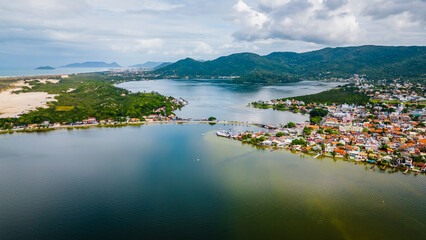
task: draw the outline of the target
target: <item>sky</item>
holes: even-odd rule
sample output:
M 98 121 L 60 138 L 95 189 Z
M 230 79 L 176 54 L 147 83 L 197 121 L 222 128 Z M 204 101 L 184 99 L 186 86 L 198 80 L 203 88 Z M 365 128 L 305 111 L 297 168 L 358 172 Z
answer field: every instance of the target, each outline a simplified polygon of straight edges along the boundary
M 277 51 L 305 52 L 330 47 L 368 45 L 426 45 L 426 0 L 216 0 L 212 1 L 202 0 L 50 0 L 0 0 L 0 67 L 19 66 L 39 66 L 43 65 L 58 66 L 74 62 L 95 61 L 117 62 L 124 66 L 152 61 L 175 61 L 188 57 L 196 59 L 208 60 L 238 52 L 251 52 L 263 55 Z

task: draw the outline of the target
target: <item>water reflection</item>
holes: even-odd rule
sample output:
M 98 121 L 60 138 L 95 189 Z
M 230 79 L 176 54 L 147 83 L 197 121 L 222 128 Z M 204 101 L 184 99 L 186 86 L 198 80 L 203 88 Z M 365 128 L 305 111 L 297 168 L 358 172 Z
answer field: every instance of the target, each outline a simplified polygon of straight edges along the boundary
M 397 174 L 390 175 L 339 160 L 306 158 L 284 151 L 260 151 L 249 145 L 243 145 L 237 141 L 216 137 L 214 133 L 218 128 L 242 130 L 252 127 L 246 126 L 195 124 L 154 124 L 137 127 L 88 129 L 68 131 L 60 130 L 44 134 L 26 134 L 0 135 L 0 239 L 214 239 L 318 239 L 322 237 L 329 239 L 424 239 L 426 190 L 424 176 Z
M 308 120 L 308 116 L 279 111 L 249 108 L 247 107 L 248 103 L 259 100 L 267 100 L 315 93 L 329 89 L 340 83 L 330 83 L 311 81 L 305 81 L 297 83 L 271 85 L 251 84 L 235 84 L 230 80 L 157 80 L 153 81 L 148 81 L 128 82 L 117 85 L 134 92 L 148 92 L 155 91 L 165 95 L 183 98 L 189 100 L 190 104 L 177 113 L 180 117 L 187 118 L 206 118 L 213 116 L 221 120 L 240 121 L 247 121 L 259 123 L 277 124 L 291 122 L 302 122 Z

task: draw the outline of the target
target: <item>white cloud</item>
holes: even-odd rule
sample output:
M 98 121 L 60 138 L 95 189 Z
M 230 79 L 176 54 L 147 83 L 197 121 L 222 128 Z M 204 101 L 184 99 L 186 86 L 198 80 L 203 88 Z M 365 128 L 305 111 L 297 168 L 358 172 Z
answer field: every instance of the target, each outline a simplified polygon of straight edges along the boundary
M 204 42 L 198 42 L 196 45 L 195 49 L 193 50 L 193 54 L 203 54 L 201 55 L 212 54 L 214 52 L 212 47 L 208 44 Z
M 299 40 L 318 43 L 344 43 L 355 42 L 359 39 L 361 32 L 356 17 L 350 12 L 343 9 L 329 10 L 325 3 L 319 0 L 305 1 L 274 1 L 262 0 L 261 7 L 265 12 L 256 11 L 251 9 L 241 0 L 235 7 L 238 14 L 236 18 L 236 23 L 241 23 L 241 30 L 233 35 L 238 39 L 252 41 L 262 39 L 277 38 L 293 40 Z M 247 24 L 243 21 L 250 18 L 249 23 L 257 21 L 254 17 L 246 17 L 246 12 L 240 6 L 245 6 L 252 12 L 252 16 L 261 16 L 261 24 Z
M 65 64 L 71 61 L 81 61 L 95 59 L 113 60 L 125 65 L 151 60 L 160 61 L 172 61 L 187 57 L 199 59 L 210 59 L 223 55 L 246 51 L 264 54 L 274 51 L 306 51 L 331 46 L 371 44 L 404 45 L 426 45 L 426 0 L 214 0 L 119 0 L 0 0 L 0 53 L 0 65 L 18 63 L 23 61 L 34 62 L 44 58 Z
M 112 51 L 127 52 L 131 52 L 152 53 L 163 46 L 164 42 L 163 40 L 158 38 L 153 38 L 155 39 L 141 39 L 135 40 L 125 41 L 107 40 L 112 43 L 111 44 L 110 46 Z
M 405 34 L 399 34 L 399 39 L 392 39 L 397 44 L 401 44 L 408 33 L 406 28 L 411 28 L 411 32 L 425 36 L 426 1 L 422 0 L 281 0 L 261 0 L 256 3 L 252 1 L 252 6 L 248 6 L 243 0 L 239 0 L 235 7 L 234 21 L 241 28 L 233 34 L 237 40 L 250 41 L 255 41 L 267 39 L 280 39 L 309 42 L 329 45 L 366 44 L 380 44 L 380 42 L 367 42 L 378 39 L 377 32 L 372 29 L 381 28 L 380 34 L 387 33 L 392 36 L 396 31 Z M 424 40 L 419 39 L 419 44 L 425 44 Z M 252 16 L 261 16 L 260 20 Z

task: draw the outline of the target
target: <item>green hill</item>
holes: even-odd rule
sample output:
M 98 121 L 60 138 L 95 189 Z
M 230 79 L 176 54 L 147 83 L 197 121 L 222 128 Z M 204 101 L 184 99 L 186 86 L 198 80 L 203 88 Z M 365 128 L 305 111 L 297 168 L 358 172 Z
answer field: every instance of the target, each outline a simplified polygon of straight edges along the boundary
M 240 76 L 245 75 L 251 72 L 269 72 L 280 73 L 290 71 L 289 67 L 266 58 L 252 53 L 241 53 L 219 58 L 211 61 L 200 62 L 190 58 L 183 59 L 175 63 L 159 69 L 156 71 L 164 75 L 172 75 L 196 77 L 207 77 L 230 76 Z
M 287 75 L 300 78 L 311 79 L 321 79 L 335 77 L 349 77 L 355 74 L 367 75 L 369 79 L 398 78 L 418 78 L 426 76 L 426 47 L 421 46 L 405 47 L 369 46 L 354 47 L 327 48 L 316 51 L 303 53 L 285 52 L 275 52 L 265 56 L 261 56 L 253 53 L 244 53 L 234 54 L 216 59 L 211 61 L 201 62 L 188 58 L 158 69 L 155 71 L 165 77 L 173 75 L 179 77 L 197 77 L 244 76 L 255 72 L 260 73 L 275 74 L 279 76 Z

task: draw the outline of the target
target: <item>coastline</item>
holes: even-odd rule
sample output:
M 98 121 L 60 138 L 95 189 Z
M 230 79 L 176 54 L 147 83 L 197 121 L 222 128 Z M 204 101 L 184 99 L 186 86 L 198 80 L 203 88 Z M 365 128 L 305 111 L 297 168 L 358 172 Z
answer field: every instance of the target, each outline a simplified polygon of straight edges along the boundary
M 104 124 L 96 124 L 82 125 L 66 126 L 52 127 L 35 129 L 5 130 L 0 130 L 0 136 L 5 134 L 24 133 L 38 133 L 49 132 L 59 130 L 80 130 L 96 128 L 117 128 L 134 126 L 172 124 L 214 124 L 235 125 L 256 126 L 262 128 L 260 124 L 244 122 L 230 121 L 199 121 L 178 120 L 174 121 L 165 121 L 143 122 L 130 122 L 126 123 Z M 248 144 L 259 149 L 268 150 L 272 152 L 280 150 L 285 150 L 293 154 L 298 154 L 302 157 L 308 156 L 319 160 L 326 159 L 340 160 L 353 164 L 358 165 L 371 166 L 370 169 L 376 170 L 377 167 L 381 171 L 389 173 L 399 172 L 415 176 L 419 174 L 426 175 L 424 172 L 414 172 L 408 168 L 385 166 L 385 169 L 381 168 L 384 165 L 379 165 L 375 163 L 371 163 L 366 161 L 353 161 L 344 157 L 324 155 L 318 155 L 315 153 L 293 150 L 288 147 L 280 148 L 269 146 L 261 146 L 254 144 L 227 137 L 221 137 L 231 140 L 239 141 L 244 144 Z
M 28 133 L 47 132 L 66 129 L 67 130 L 81 129 L 98 128 L 111 128 L 118 127 L 137 126 L 155 124 L 211 124 L 215 125 L 218 124 L 235 125 L 258 126 L 260 124 L 243 122 L 229 121 L 200 121 L 178 120 L 174 120 L 172 121 L 164 121 L 142 122 L 134 122 L 120 123 L 108 124 L 110 123 L 102 124 L 98 124 L 76 125 L 66 125 L 62 126 L 41 128 L 29 129 L 20 129 L 4 130 L 0 130 L 0 135 L 3 134 L 24 133 Z
M 218 137 L 225 138 L 231 140 L 240 142 L 243 144 L 248 144 L 258 149 L 269 150 L 272 152 L 282 150 L 284 150 L 293 154 L 298 154 L 302 157 L 308 156 L 319 160 L 326 159 L 331 159 L 335 161 L 340 160 L 344 161 L 349 163 L 348 164 L 360 165 L 369 166 L 371 170 L 379 169 L 379 170 L 387 173 L 391 173 L 400 172 L 404 174 L 412 174 L 415 176 L 419 174 L 426 176 L 426 172 L 416 172 L 409 168 L 399 167 L 395 167 L 373 163 L 363 160 L 364 161 L 359 160 L 359 161 L 348 159 L 342 156 L 321 155 L 314 153 L 310 152 L 306 152 L 302 150 L 293 150 L 288 147 L 280 148 L 269 146 L 261 146 L 251 143 L 228 137 L 220 136 Z

